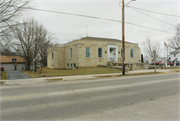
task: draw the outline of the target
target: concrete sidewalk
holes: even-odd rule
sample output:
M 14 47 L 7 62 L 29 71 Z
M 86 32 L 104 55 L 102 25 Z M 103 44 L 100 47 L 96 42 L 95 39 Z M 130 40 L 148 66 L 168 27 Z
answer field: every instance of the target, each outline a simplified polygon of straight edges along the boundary
M 122 73 L 112 73 L 110 74 L 100 74 L 88 75 L 84 75 L 68 76 L 52 77 L 35 78 L 23 79 L 7 80 L 1 80 L 0 82 L 5 82 L 2 84 L 14 85 L 29 84 L 33 84 L 44 83 L 48 81 L 47 79 L 60 79 L 61 77 L 62 81 L 66 81 L 81 80 L 94 79 L 99 78 L 96 76 L 102 76 L 119 75 Z M 152 70 L 138 70 L 126 72 L 126 74 L 132 74 L 145 73 L 154 72 L 154 69 L 150 69 Z M 180 72 L 180 69 L 157 69 L 156 72 L 165 73 L 174 73 L 174 72 L 179 70 Z

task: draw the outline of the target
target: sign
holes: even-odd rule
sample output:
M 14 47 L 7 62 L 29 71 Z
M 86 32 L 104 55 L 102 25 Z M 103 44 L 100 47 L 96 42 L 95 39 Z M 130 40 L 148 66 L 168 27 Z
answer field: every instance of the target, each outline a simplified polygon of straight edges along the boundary
M 154 60 L 156 57 L 156 51 L 154 49 L 153 54 Z
M 18 59 L 14 58 L 13 57 L 12 62 L 16 62 L 17 60 Z

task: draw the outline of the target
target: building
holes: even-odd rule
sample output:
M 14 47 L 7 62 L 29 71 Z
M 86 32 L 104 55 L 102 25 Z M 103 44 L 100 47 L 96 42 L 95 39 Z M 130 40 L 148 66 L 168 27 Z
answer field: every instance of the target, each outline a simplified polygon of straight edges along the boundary
M 176 66 L 176 63 L 180 61 L 180 47 L 176 49 L 176 50 L 169 52 L 168 58 L 169 56 L 169 61 L 173 61 L 174 62 L 174 66 Z
M 122 63 L 122 59 L 123 55 L 122 50 L 122 40 L 103 38 L 90 37 L 86 37 L 81 39 L 80 39 L 64 44 L 58 44 L 48 50 L 47 61 L 47 67 L 53 69 L 63 69 L 74 68 L 79 67 L 77 68 L 86 67 L 96 67 L 99 65 L 107 65 L 107 62 L 118 62 Z M 126 42 L 125 45 L 125 63 L 141 63 L 141 51 L 137 43 Z
M 6 71 L 10 71 L 19 70 L 17 71 L 25 70 L 25 62 L 26 62 L 24 58 L 20 56 L 12 55 L 13 56 L 9 55 L 8 56 L 6 55 L 1 55 L 0 58 L 1 65 L 5 66 L 4 67 L 5 72 Z

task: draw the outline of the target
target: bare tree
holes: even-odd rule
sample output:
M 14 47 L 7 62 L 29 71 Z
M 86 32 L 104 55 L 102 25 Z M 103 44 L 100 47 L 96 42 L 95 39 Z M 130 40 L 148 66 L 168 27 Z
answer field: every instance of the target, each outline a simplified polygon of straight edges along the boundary
M 144 48 L 143 48 L 146 54 L 146 56 L 147 54 L 149 58 L 152 58 L 153 56 L 153 51 L 157 52 L 156 53 L 156 57 L 158 57 L 160 52 L 160 43 L 158 41 L 154 41 L 147 37 L 145 41 L 143 43 Z
M 23 24 L 16 26 L 13 27 L 12 30 L 14 34 L 14 36 L 16 40 L 16 51 L 19 52 L 21 51 L 22 52 L 18 54 L 20 54 L 24 57 L 27 62 L 28 70 L 30 70 L 31 63 L 34 62 L 35 68 L 35 73 L 36 71 L 37 57 L 40 52 L 41 46 L 42 48 L 42 43 L 43 43 L 48 40 L 48 33 L 49 33 L 45 27 L 41 24 L 37 23 L 39 22 L 33 19 L 28 20 L 30 21 L 24 21 Z
M 0 43 L 0 47 L 1 55 L 15 55 L 14 51 L 13 53 L 14 42 L 12 41 L 12 37 L 10 36 L 4 36 L 3 38 L 2 36 Z
M 22 11 L 26 10 L 25 9 L 24 7 L 28 7 L 28 6 L 30 2 L 30 0 L 0 0 L 0 36 L 3 36 L 8 34 L 10 30 L 9 27 L 19 24 L 16 19 L 17 18 L 18 18 Z
M 178 49 L 180 46 L 180 25 L 179 23 L 176 27 L 176 32 L 175 36 L 169 39 L 168 46 L 169 47 L 173 49 Z
M 41 61 L 40 61 L 43 67 L 46 67 L 47 65 L 47 54 L 49 53 L 46 51 L 54 45 L 52 42 L 52 41 L 54 38 L 53 39 L 53 34 L 49 34 L 46 40 L 45 41 L 41 41 L 40 47 L 40 51 L 39 51 L 41 59 Z

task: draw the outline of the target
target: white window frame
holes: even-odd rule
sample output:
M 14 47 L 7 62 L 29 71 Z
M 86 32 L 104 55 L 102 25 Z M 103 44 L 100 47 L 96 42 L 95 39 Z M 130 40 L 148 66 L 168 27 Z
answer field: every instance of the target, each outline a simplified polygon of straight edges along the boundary
M 90 58 L 91 56 L 91 48 L 90 47 L 85 47 L 85 57 L 87 58 Z M 89 48 L 89 56 L 87 57 L 87 54 L 86 56 L 87 52 L 86 53 L 87 49 L 88 48 Z
M 70 48 L 70 58 L 72 58 L 72 48 Z
M 98 48 L 98 57 L 101 58 L 103 58 L 103 48 Z M 101 49 L 102 56 L 100 57 L 99 56 L 99 49 Z
M 130 57 L 132 58 L 136 57 L 134 55 L 134 49 L 131 49 L 130 52 Z
M 54 59 L 54 53 L 52 51 L 52 59 Z

